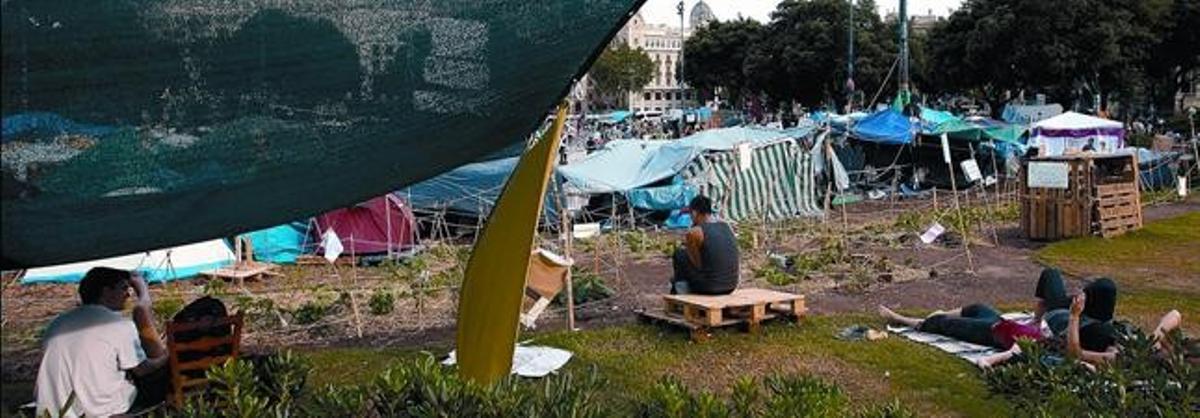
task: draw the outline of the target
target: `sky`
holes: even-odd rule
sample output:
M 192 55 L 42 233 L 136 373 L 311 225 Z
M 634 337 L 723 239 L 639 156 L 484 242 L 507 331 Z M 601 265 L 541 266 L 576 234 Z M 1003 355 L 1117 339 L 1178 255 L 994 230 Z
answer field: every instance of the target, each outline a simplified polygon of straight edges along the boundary
M 705 0 L 719 20 L 728 20 L 735 19 L 740 15 L 766 23 L 769 19 L 770 12 L 774 10 L 778 0 Z M 651 23 L 679 24 L 679 18 L 676 12 L 676 6 L 679 0 L 647 0 L 641 10 L 642 16 Z M 909 15 L 924 14 L 931 10 L 934 14 L 942 16 L 948 15 L 951 9 L 955 9 L 961 4 L 963 0 L 908 0 Z M 882 16 L 897 9 L 899 0 L 876 0 Z M 686 6 L 686 13 L 690 13 L 691 9 L 700 0 L 685 0 Z

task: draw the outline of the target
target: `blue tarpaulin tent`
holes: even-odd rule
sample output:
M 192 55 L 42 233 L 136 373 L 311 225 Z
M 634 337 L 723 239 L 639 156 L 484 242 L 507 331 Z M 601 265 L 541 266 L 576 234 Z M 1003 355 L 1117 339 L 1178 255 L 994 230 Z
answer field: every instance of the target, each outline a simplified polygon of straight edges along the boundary
M 917 128 L 908 118 L 896 110 L 888 108 L 875 113 L 863 119 L 852 126 L 851 133 L 854 137 L 864 141 L 891 144 L 907 144 L 911 143 Z
M 281 264 L 290 264 L 295 263 L 297 257 L 303 254 L 306 241 L 308 225 L 304 222 L 293 222 L 286 224 L 280 225 L 247 233 L 242 235 L 250 240 L 255 260 Z

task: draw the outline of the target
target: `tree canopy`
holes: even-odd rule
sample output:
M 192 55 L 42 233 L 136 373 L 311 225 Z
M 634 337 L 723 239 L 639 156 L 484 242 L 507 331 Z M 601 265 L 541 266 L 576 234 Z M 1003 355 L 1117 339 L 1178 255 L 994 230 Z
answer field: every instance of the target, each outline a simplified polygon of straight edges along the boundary
M 653 60 L 640 48 L 634 49 L 623 43 L 620 43 L 614 47 L 605 50 L 592 66 L 590 74 L 597 92 L 603 96 L 617 95 L 639 90 L 650 82 L 655 70 Z

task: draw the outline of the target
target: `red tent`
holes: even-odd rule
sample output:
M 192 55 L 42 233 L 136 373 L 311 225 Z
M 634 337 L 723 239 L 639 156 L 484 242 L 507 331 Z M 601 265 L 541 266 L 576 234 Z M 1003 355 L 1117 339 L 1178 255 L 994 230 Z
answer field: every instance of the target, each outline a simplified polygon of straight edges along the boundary
M 310 231 L 315 241 L 320 246 L 322 234 L 332 228 L 340 239 L 347 255 L 382 253 L 407 250 L 416 245 L 416 231 L 415 218 L 408 205 L 399 198 L 389 194 L 354 206 L 335 210 L 316 217 L 315 221 L 317 229 Z

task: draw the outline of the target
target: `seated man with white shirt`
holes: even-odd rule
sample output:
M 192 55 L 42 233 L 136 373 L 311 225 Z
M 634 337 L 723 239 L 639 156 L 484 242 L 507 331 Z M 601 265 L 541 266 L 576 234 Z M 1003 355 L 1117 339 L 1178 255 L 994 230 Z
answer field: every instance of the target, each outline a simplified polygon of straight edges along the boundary
M 169 383 L 166 372 L 167 354 L 152 321 L 150 293 L 140 274 L 104 267 L 90 269 L 78 286 L 82 305 L 61 314 L 46 328 L 43 339 L 43 355 L 36 382 L 36 415 L 41 416 L 48 411 L 53 416 L 76 417 L 105 417 L 128 412 L 136 405 L 153 405 L 161 402 Z M 121 314 L 133 288 L 135 298 L 131 320 Z M 73 395 L 70 406 L 64 409 Z

